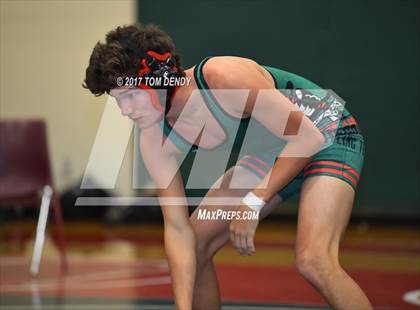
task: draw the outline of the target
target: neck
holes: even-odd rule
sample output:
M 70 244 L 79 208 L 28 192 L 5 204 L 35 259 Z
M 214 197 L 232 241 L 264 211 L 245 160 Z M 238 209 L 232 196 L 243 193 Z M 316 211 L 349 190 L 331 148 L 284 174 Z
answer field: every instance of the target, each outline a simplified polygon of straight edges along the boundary
M 170 119 L 172 119 L 176 120 L 179 116 L 184 108 L 184 107 L 190 96 L 192 91 L 192 86 L 191 84 L 187 85 L 179 86 L 177 90 L 175 92 L 171 101 L 171 107 L 166 117 Z M 191 82 L 193 79 L 193 73 L 192 69 L 189 69 L 185 71 L 186 77 L 192 77 Z

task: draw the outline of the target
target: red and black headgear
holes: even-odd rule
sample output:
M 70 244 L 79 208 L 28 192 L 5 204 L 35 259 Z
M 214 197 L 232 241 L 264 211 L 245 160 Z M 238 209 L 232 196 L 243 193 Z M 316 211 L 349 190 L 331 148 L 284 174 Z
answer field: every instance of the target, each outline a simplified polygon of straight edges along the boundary
M 142 81 L 138 87 L 149 92 L 153 105 L 160 110 L 165 109 L 165 116 L 170 108 L 170 104 L 177 88 L 177 86 L 166 85 L 162 83 L 162 85 L 155 85 L 151 86 L 146 83 L 146 77 L 151 78 L 159 78 L 162 80 L 166 78 L 174 78 L 182 77 L 183 75 L 180 69 L 177 65 L 176 60 L 172 54 L 168 52 L 161 54 L 151 50 L 145 52 L 141 52 L 129 41 L 125 41 L 124 44 L 129 50 L 139 57 L 140 61 L 140 68 L 138 72 L 138 77 L 142 77 Z M 164 91 L 158 91 L 161 90 L 166 90 L 166 95 Z
M 177 88 L 176 86 L 164 85 L 151 86 L 147 85 L 145 77 L 159 79 L 160 78 L 163 85 L 162 79 L 167 78 L 177 78 L 182 76 L 178 67 L 177 67 L 175 59 L 169 51 L 163 54 L 161 54 L 150 50 L 145 53 L 142 53 L 141 68 L 138 73 L 138 76 L 143 78 L 142 83 L 138 86 L 142 89 L 148 90 L 152 99 L 152 103 L 156 106 L 165 107 L 165 115 L 169 110 L 171 101 Z M 165 92 L 155 90 L 166 90 L 166 99 L 165 96 Z

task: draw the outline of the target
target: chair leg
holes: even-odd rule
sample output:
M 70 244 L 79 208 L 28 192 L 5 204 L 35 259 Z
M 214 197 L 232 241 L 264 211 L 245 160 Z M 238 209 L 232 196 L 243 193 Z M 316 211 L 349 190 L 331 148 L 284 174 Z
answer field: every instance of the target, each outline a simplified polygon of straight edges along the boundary
M 40 263 L 45 237 L 45 230 L 48 217 L 49 209 L 50 204 L 53 192 L 51 186 L 47 185 L 43 189 L 41 204 L 36 232 L 35 242 L 30 270 L 30 271 L 33 276 L 37 276 L 39 272 Z
M 52 203 L 54 212 L 56 228 L 57 230 L 57 244 L 59 249 L 60 255 L 61 265 L 61 269 L 62 273 L 66 273 L 68 265 L 67 266 L 66 250 L 66 246 L 64 234 L 64 224 L 62 214 L 61 204 L 58 193 L 54 193 L 53 196 L 53 201 Z

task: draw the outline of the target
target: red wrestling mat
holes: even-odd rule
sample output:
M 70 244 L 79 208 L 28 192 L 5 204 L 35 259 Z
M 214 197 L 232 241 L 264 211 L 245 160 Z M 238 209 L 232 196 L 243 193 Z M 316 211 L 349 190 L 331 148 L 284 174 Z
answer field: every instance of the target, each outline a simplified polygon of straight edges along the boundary
M 77 223 L 67 226 L 69 273 L 61 276 L 57 251 L 49 238 L 46 243 L 39 278 L 33 279 L 28 275 L 33 243 L 34 224 L 11 223 L 3 226 L 0 232 L 0 310 L 11 309 L 12 305 L 32 305 L 33 301 L 41 299 L 66 305 L 79 304 L 89 300 L 95 304 L 110 306 L 113 301 L 122 304 L 138 304 L 145 300 L 170 300 L 172 296 L 168 269 L 162 244 L 162 225 L 134 225 L 106 226 L 99 223 Z M 242 257 L 231 247 L 226 247 L 216 255 L 216 264 L 224 302 L 319 306 L 326 305 L 314 289 L 303 280 L 294 268 L 294 248 L 295 226 L 282 224 L 280 228 L 276 225 L 263 225 L 258 232 L 256 238 L 257 254 L 251 257 Z M 405 293 L 420 290 L 420 257 L 419 230 L 404 229 L 374 228 L 362 234 L 356 227 L 350 227 L 343 244 L 340 259 L 344 267 L 368 295 L 376 309 L 419 309 L 419 307 L 402 300 Z
M 2 257 L 1 262 L 1 275 L 0 296 L 6 297 L 15 295 L 26 296 L 33 294 L 35 289 L 40 296 L 71 296 L 76 297 L 114 298 L 130 300 L 153 299 L 168 299 L 172 297 L 166 262 L 148 260 L 137 262 L 125 262 L 84 260 L 79 258 L 70 261 L 70 270 L 68 276 L 60 276 L 58 261 L 49 259 L 43 263 L 49 265 L 48 269 L 44 269 L 41 277 L 35 281 L 29 277 L 26 268 L 30 260 L 17 257 Z M 218 266 L 217 270 L 220 281 L 223 300 L 245 303 L 271 303 L 297 305 L 325 305 L 321 298 L 298 274 L 293 267 L 272 267 L 223 264 Z M 351 275 L 365 291 L 376 308 L 399 309 L 418 309 L 418 306 L 411 305 L 403 301 L 402 296 L 408 291 L 414 290 L 420 286 L 420 279 L 418 275 L 390 272 L 364 271 L 352 271 Z
M 224 265 L 218 267 L 218 273 L 221 284 L 222 295 L 224 300 L 233 300 L 267 302 L 307 305 L 326 305 L 321 298 L 313 288 L 303 280 L 294 268 L 288 268 L 250 267 L 240 266 Z M 403 274 L 387 272 L 359 271 L 348 272 L 363 289 L 369 297 L 375 308 L 410 309 L 419 309 L 419 306 L 411 305 L 403 301 L 402 296 L 408 291 L 414 290 L 420 288 L 420 275 Z

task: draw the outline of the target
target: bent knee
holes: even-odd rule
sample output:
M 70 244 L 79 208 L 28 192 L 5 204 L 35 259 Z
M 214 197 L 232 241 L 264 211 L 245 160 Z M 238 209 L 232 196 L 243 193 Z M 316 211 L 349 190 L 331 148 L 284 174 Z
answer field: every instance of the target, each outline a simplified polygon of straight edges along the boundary
M 196 252 L 197 262 L 200 266 L 200 264 L 206 264 L 209 260 L 210 262 L 215 254 L 216 250 L 215 251 L 217 240 L 217 236 L 212 236 L 211 234 L 202 232 L 196 232 Z
M 198 257 L 203 257 L 210 258 L 210 255 L 209 250 L 211 241 L 203 238 L 197 237 L 196 244 L 196 252 Z
M 318 248 L 314 247 L 306 247 L 304 248 L 298 248 L 296 252 L 296 259 L 295 263 L 298 271 L 305 279 L 313 283 L 317 283 L 321 284 L 325 282 L 330 274 L 337 270 L 341 268 L 339 264 L 337 255 L 329 253 L 327 250 L 322 250 Z
M 207 266 L 212 263 L 212 260 L 215 254 L 215 253 L 212 249 L 212 243 L 201 240 L 196 243 L 196 264 L 197 272 L 199 273 L 207 267 L 205 266 Z

